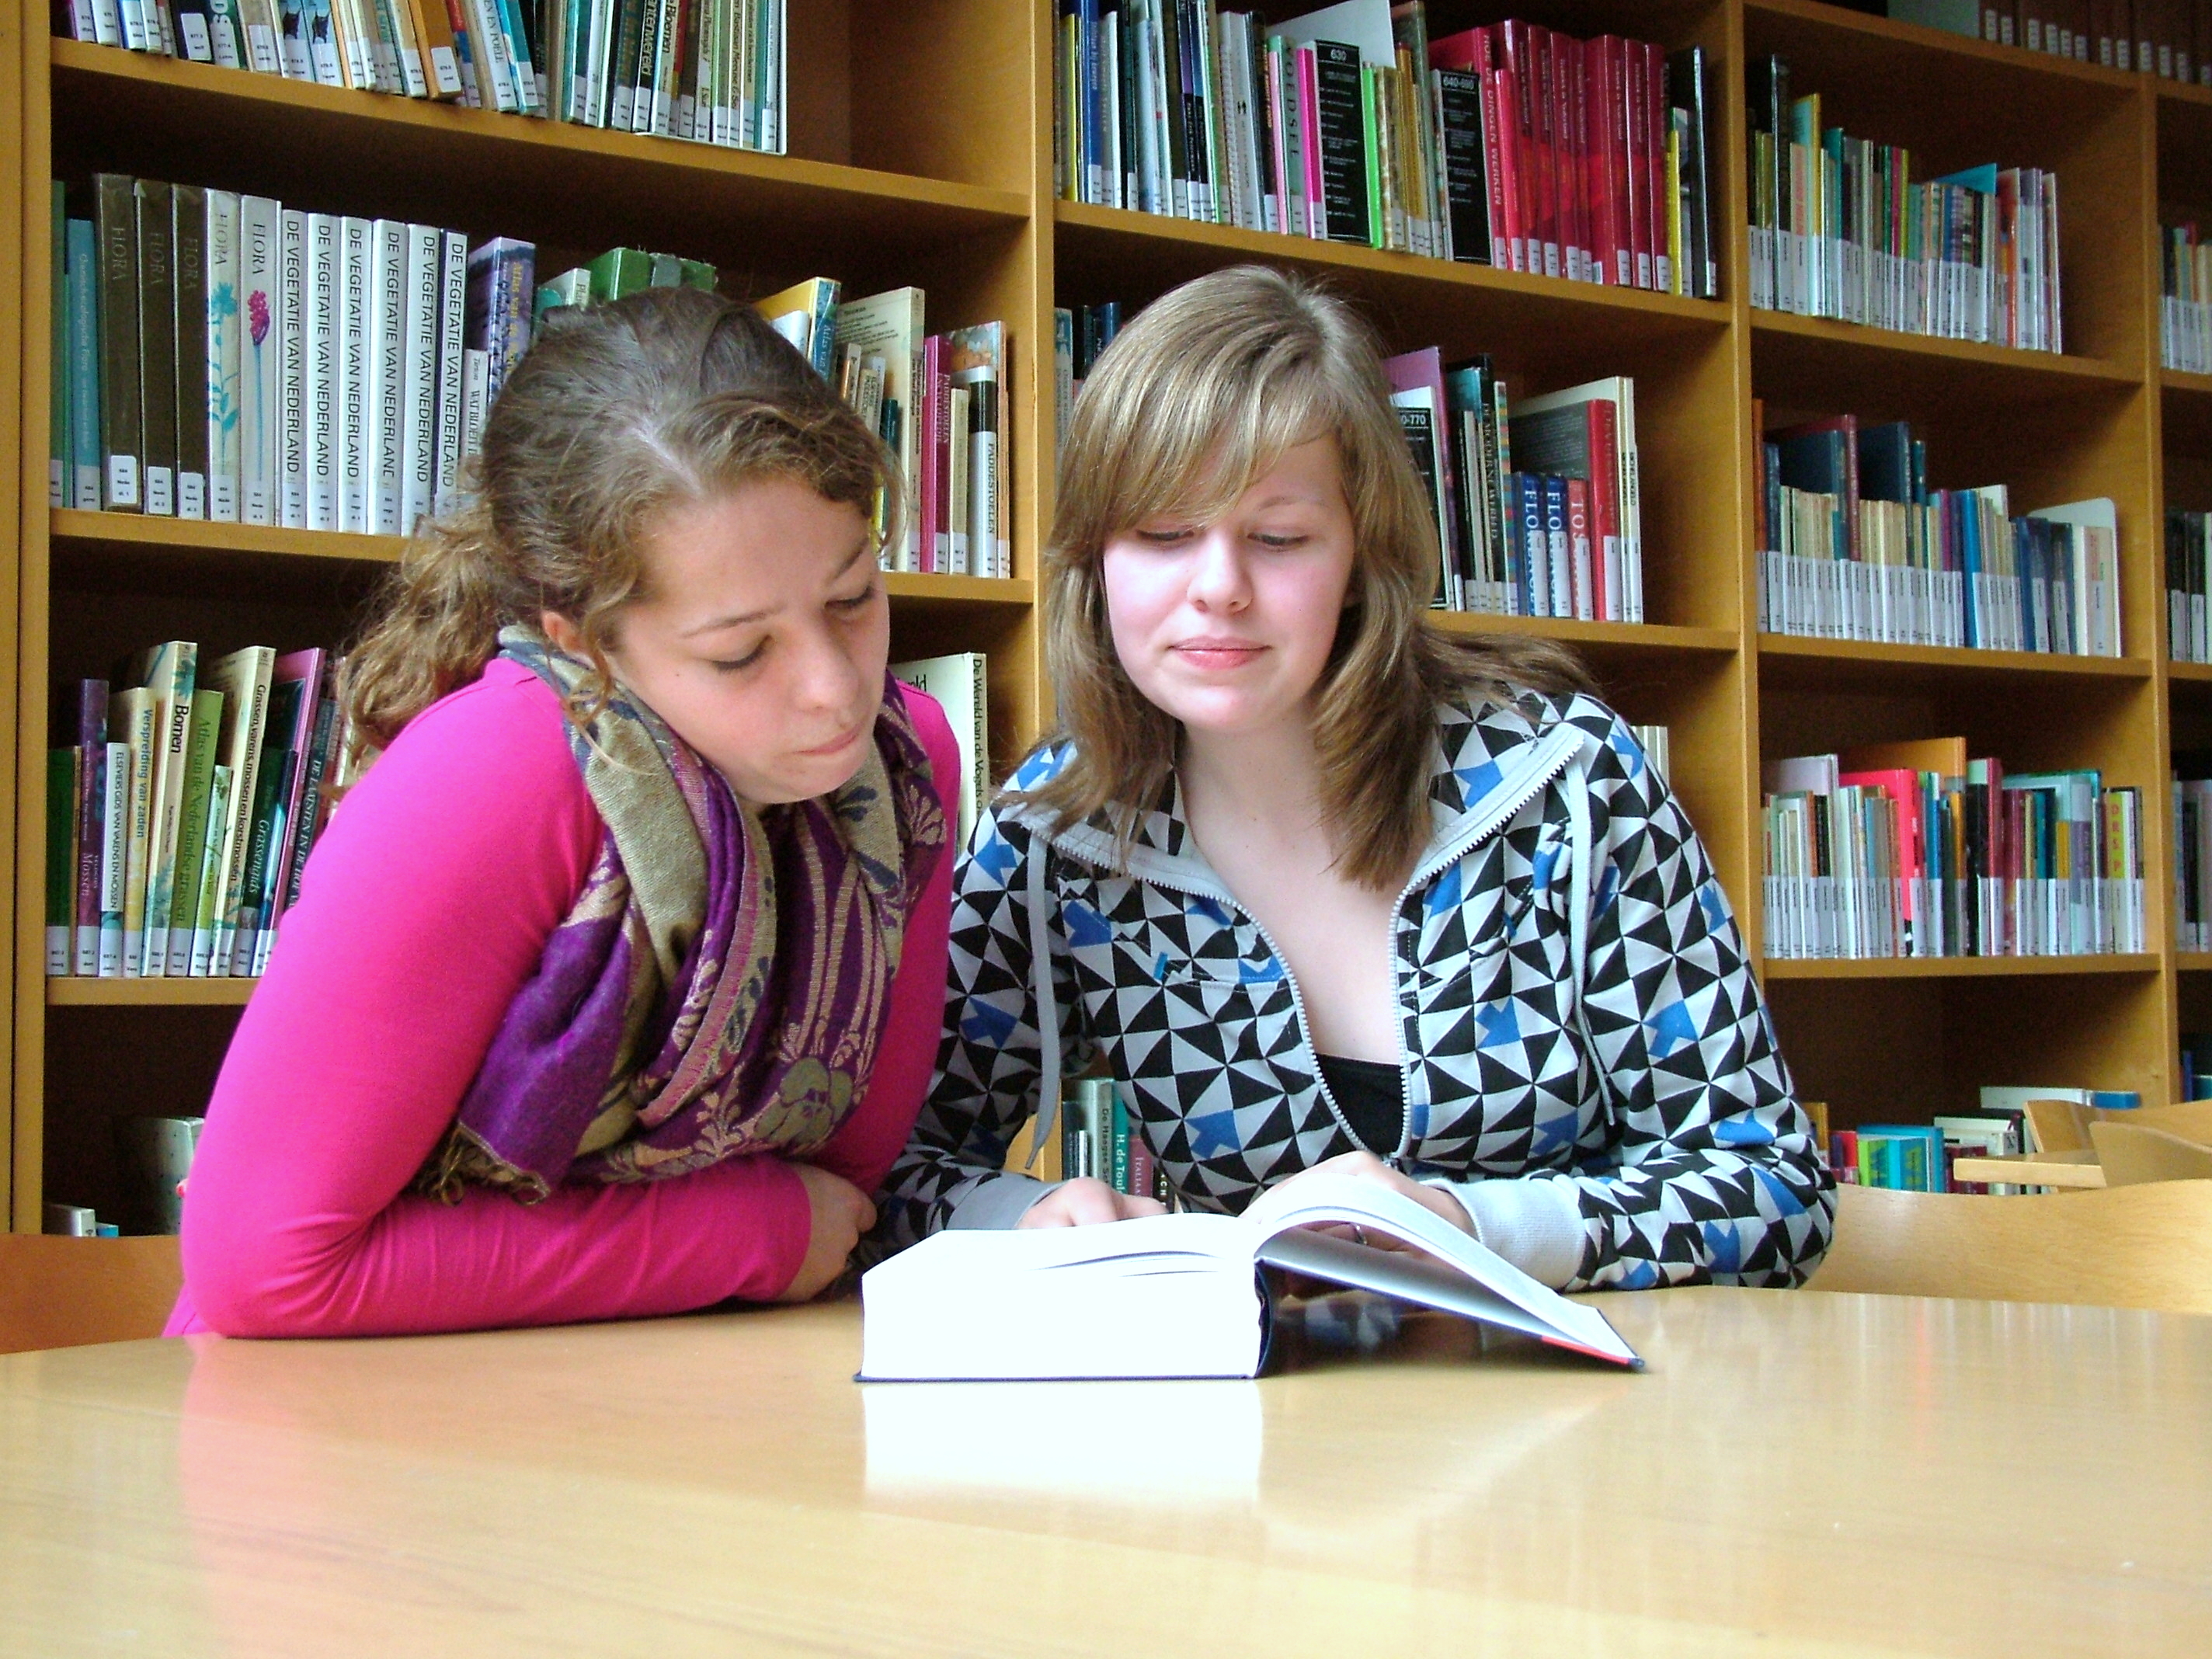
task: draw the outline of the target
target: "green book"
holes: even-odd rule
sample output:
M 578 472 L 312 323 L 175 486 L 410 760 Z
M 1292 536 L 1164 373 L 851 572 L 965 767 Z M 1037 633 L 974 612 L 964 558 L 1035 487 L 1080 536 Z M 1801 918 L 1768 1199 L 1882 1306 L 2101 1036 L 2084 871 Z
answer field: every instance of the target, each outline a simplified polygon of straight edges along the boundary
M 97 238 L 94 222 L 87 218 L 67 221 L 68 346 L 65 360 L 70 383 L 70 426 L 72 473 L 70 506 L 82 510 L 99 510 L 101 505 L 101 393 L 99 314 L 100 270 Z
M 67 975 L 70 970 L 76 866 L 76 830 L 79 750 L 72 746 L 49 750 L 45 884 L 46 908 L 46 972 L 50 975 Z
M 195 928 L 191 950 L 192 971 L 197 977 L 207 975 L 209 957 L 201 951 L 202 942 L 211 940 L 218 926 L 225 875 L 223 827 L 230 822 L 234 775 L 232 767 L 219 761 L 212 767 L 208 799 L 208 831 L 203 848 L 195 908 Z
M 221 690 L 196 690 L 191 702 L 181 811 L 173 864 L 174 896 L 167 951 L 167 976 L 183 977 L 189 975 L 194 933 L 204 922 L 205 896 L 204 873 L 224 698 Z
M 1363 63 L 1360 70 L 1360 110 L 1364 176 L 1366 225 L 1370 244 L 1380 249 L 1387 241 L 1382 198 L 1382 158 L 1378 149 L 1376 70 Z
M 623 247 L 611 248 L 589 262 L 586 267 L 590 279 L 590 299 L 592 303 L 604 303 L 651 287 L 653 256 L 642 250 Z

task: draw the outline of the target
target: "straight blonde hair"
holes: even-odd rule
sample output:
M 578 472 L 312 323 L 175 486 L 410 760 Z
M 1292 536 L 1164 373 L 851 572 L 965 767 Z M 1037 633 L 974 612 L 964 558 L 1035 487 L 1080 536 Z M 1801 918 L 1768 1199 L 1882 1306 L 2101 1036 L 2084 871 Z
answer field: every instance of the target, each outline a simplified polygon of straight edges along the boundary
M 1331 654 L 1312 696 L 1323 814 L 1341 870 L 1356 883 L 1386 890 L 1403 879 L 1431 831 L 1427 799 L 1440 702 L 1503 700 L 1586 685 L 1579 663 L 1548 641 L 1448 635 L 1429 619 L 1441 561 L 1432 513 L 1390 401 L 1376 340 L 1349 305 L 1307 280 L 1257 265 L 1201 276 L 1154 301 L 1121 332 L 1087 378 L 1061 452 L 1054 526 L 1042 560 L 1045 650 L 1073 758 L 1056 776 L 1027 795 L 1066 824 L 1105 811 L 1126 845 L 1142 811 L 1159 803 L 1178 757 L 1181 727 L 1132 682 L 1114 648 L 1101 568 L 1106 543 L 1162 512 L 1211 523 L 1297 444 L 1334 438 L 1355 538 L 1351 586 Z

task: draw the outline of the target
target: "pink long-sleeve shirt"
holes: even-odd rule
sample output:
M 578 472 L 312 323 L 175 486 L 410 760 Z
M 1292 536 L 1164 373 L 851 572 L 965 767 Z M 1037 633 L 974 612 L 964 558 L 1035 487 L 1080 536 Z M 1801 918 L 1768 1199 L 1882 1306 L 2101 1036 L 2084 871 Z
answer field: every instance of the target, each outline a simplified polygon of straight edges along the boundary
M 578 897 L 602 840 L 602 823 L 568 747 L 556 695 L 521 665 L 495 660 L 482 677 L 415 719 L 354 789 L 315 849 L 267 970 L 241 1020 L 216 1084 L 188 1188 L 182 1238 L 185 1287 L 167 1330 L 269 1337 L 389 1334 L 669 1314 L 734 1297 L 773 1298 L 794 1279 L 810 1237 L 811 1207 L 794 1169 L 775 1155 L 733 1158 L 685 1176 L 643 1184 L 562 1188 L 535 1206 L 480 1188 L 451 1206 L 405 1190 L 451 1122 L 511 1000 L 535 970 L 546 940 Z M 886 1030 L 864 1099 L 811 1161 L 872 1194 L 905 1141 L 928 1083 L 941 1030 L 952 850 L 947 848 L 915 908 L 892 988 Z M 939 705 L 910 690 L 906 699 L 938 779 L 957 777 L 957 748 Z

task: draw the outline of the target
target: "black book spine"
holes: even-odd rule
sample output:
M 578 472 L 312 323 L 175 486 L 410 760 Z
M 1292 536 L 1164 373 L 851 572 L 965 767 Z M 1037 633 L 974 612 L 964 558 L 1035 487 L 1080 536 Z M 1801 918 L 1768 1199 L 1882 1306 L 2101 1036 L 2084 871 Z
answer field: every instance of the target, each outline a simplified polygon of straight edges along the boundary
M 208 374 L 205 245 L 206 219 L 205 191 L 199 186 L 179 185 L 173 187 L 173 259 L 175 276 L 175 303 L 173 319 L 175 374 L 175 421 L 177 455 L 176 504 L 179 516 L 202 520 L 208 516 L 206 479 L 208 466 Z
M 1190 201 L 1188 155 L 1189 136 L 1185 114 L 1182 52 L 1182 0 L 1171 0 L 1158 9 L 1163 33 L 1161 51 L 1165 85 L 1166 129 L 1169 154 L 1166 171 L 1169 199 L 1162 204 L 1162 210 L 1174 216 L 1192 217 L 1194 210 Z
M 1491 264 L 1485 148 L 1481 119 L 1480 77 L 1469 71 L 1436 70 L 1439 124 L 1438 145 L 1444 175 L 1453 257 L 1455 262 Z
M 1362 113 L 1360 57 L 1357 47 L 1332 42 L 1316 42 L 1319 141 L 1325 227 L 1328 240 L 1369 245 L 1367 172 Z
M 100 252 L 100 428 L 102 461 L 101 506 L 109 510 L 143 511 L 142 467 L 143 451 L 138 367 L 140 352 L 138 313 L 140 287 L 137 217 L 132 180 L 128 175 L 102 174 L 95 176 L 95 228 Z

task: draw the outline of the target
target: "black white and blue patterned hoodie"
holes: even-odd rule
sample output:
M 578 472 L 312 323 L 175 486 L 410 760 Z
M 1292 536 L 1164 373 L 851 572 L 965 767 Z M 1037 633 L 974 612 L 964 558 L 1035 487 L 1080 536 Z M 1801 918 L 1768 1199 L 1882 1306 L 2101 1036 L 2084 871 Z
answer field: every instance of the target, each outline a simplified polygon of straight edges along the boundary
M 1401 1144 L 1368 1149 L 1461 1199 L 1485 1243 L 1553 1285 L 1631 1288 L 1710 1282 L 1790 1286 L 1811 1274 L 1832 1235 L 1833 1186 L 1779 1053 L 1726 898 L 1689 821 L 1618 716 L 1591 697 L 1528 695 L 1510 704 L 1441 708 L 1431 799 L 1435 830 L 1396 905 L 1394 950 L 1405 1110 Z M 1048 1133 L 1063 1077 L 1082 1072 L 1102 1047 L 1148 1144 L 1187 1205 L 1236 1213 L 1263 1188 L 1359 1145 L 1322 1080 L 1286 963 L 1196 848 L 1176 795 L 1143 818 L 1125 860 L 1099 822 L 1045 834 L 1045 815 L 1007 795 L 979 823 L 955 882 L 946 1031 L 931 1097 L 885 1187 L 882 1239 L 896 1247 L 945 1226 L 1009 1226 L 1047 1188 L 1002 1166 L 1009 1144 L 1042 1102 Z M 1011 787 L 1033 788 L 1066 763 L 1066 747 L 1033 754 Z

